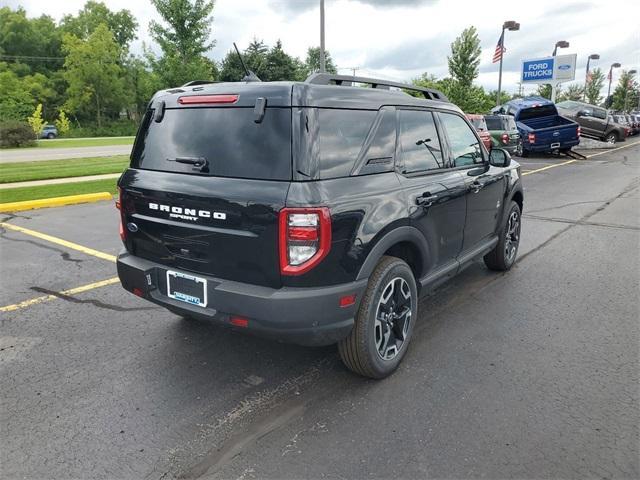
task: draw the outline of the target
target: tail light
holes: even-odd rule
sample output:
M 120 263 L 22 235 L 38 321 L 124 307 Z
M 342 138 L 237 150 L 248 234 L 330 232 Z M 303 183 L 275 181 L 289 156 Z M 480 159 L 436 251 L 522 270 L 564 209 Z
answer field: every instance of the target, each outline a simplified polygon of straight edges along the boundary
M 536 139 L 536 137 L 534 133 L 529 133 L 528 136 L 528 142 L 532 144 L 535 143 Z
M 121 187 L 118 187 L 118 198 L 115 203 L 116 207 L 119 211 L 120 215 L 119 232 L 120 237 L 123 243 L 126 242 L 126 231 L 124 223 L 124 216 L 125 216 L 122 205 L 122 197 L 123 191 Z
M 315 266 L 328 254 L 331 244 L 331 220 L 329 208 L 323 207 L 319 208 L 283 208 L 279 214 L 279 250 L 281 275 L 299 275 L 305 273 Z
M 502 136 L 502 143 L 507 144 L 508 144 L 509 140 L 509 135 L 505 133 L 503 133 Z
M 577 128 L 577 136 L 580 137 L 581 135 L 581 128 L 579 125 Z

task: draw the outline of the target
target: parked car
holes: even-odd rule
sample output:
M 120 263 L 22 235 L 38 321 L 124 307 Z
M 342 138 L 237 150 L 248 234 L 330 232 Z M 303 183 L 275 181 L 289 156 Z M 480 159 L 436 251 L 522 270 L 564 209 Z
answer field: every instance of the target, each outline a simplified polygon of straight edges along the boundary
M 489 132 L 483 115 L 475 114 L 465 114 L 478 133 L 481 139 L 483 144 L 488 151 L 490 151 L 492 146 L 491 136 Z
M 632 117 L 636 129 L 636 133 L 640 133 L 640 114 L 635 114 L 633 113 L 629 115 Z
M 508 115 L 484 115 L 485 121 L 492 140 L 492 147 L 497 147 L 505 149 L 512 155 L 522 156 L 522 143 L 520 135 L 513 117 Z
M 638 123 L 633 115 L 629 114 L 623 114 L 626 119 L 630 127 L 631 131 L 631 135 L 636 135 L 640 130 Z
M 494 109 L 492 113 L 508 114 L 514 116 L 518 130 L 523 140 L 523 148 L 522 155 L 526 157 L 533 152 L 567 152 L 574 146 L 579 145 L 580 127 L 577 123 L 559 115 L 554 103 L 542 97 L 532 96 L 523 98 L 514 99 L 501 106 Z
M 57 128 L 53 125 L 46 125 L 43 129 L 41 133 L 40 138 L 45 139 L 53 139 L 57 137 L 58 136 L 58 132 Z
M 135 141 L 130 166 L 119 179 L 120 234 L 124 247 L 117 260 L 118 274 L 124 289 L 180 315 L 209 321 L 241 331 L 306 345 L 337 345 L 341 358 L 351 371 L 379 379 L 393 373 L 406 352 L 418 319 L 418 297 L 482 257 L 489 269 L 505 271 L 514 264 L 518 249 L 523 201 L 520 166 L 501 148 L 488 153 L 462 111 L 438 91 L 384 80 L 316 73 L 303 82 L 250 82 L 202 84 L 157 92 L 149 104 Z M 422 99 L 386 87 L 393 87 L 420 92 Z M 368 89 L 345 85 L 354 81 L 372 86 Z
M 624 127 L 611 120 L 606 109 L 596 106 L 581 102 L 568 100 L 556 104 L 558 110 L 561 115 L 578 123 L 581 127 L 581 135 L 587 137 L 613 144 L 619 141 L 625 141 L 626 134 Z
M 631 134 L 631 128 L 628 124 L 624 118 L 619 118 L 619 115 L 610 114 L 609 116 L 608 114 L 608 120 L 613 123 L 620 126 L 623 129 L 625 138 L 630 136 Z M 619 122 L 623 122 L 624 123 L 619 123 Z

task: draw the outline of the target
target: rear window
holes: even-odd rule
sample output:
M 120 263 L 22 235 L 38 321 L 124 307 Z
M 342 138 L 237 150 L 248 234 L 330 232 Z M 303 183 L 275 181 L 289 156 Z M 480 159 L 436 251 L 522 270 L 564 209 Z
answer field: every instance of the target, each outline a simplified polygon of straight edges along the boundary
M 189 108 L 167 109 L 161 121 L 157 123 L 153 118 L 153 110 L 148 112 L 138 133 L 132 154 L 132 168 L 201 175 L 273 180 L 291 180 L 291 110 L 287 108 L 267 108 L 262 123 L 256 123 L 253 108 L 219 108 Z M 206 168 L 194 167 L 193 162 L 207 162 Z
M 535 118 L 551 116 L 555 116 L 557 114 L 556 109 L 554 105 L 544 105 L 546 106 L 534 107 L 525 109 L 520 112 L 519 117 L 520 120 L 525 120 Z
M 487 124 L 484 118 L 482 117 L 477 117 L 473 118 L 469 118 L 470 121 L 475 128 L 479 131 L 486 131 L 488 128 Z
M 485 121 L 489 130 L 500 130 L 504 129 L 501 117 L 493 116 L 485 116 Z

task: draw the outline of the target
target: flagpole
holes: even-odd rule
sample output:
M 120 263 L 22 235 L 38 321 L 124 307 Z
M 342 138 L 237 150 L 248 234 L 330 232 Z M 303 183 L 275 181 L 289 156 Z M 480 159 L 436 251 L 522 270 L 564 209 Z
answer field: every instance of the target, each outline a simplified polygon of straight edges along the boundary
M 498 88 L 496 102 L 496 106 L 500 105 L 501 92 L 502 80 L 503 58 L 504 54 L 504 39 L 505 30 L 516 31 L 520 29 L 520 24 L 514 21 L 506 21 L 503 23 L 502 30 L 500 40 L 500 54 L 499 75 Z
M 502 28 L 501 39 L 501 47 L 500 45 L 501 50 L 499 68 L 499 75 L 498 88 L 496 102 L 496 106 L 498 106 L 502 103 L 500 102 L 501 94 L 502 72 L 503 67 L 504 45 L 504 33 L 505 29 L 504 24 Z

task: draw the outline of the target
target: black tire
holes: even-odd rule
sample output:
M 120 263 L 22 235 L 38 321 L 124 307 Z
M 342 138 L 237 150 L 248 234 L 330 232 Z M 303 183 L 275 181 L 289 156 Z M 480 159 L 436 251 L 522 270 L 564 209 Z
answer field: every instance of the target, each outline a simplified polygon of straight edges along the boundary
M 616 145 L 614 144 L 618 141 L 617 134 L 614 132 L 609 132 L 611 133 L 607 134 L 604 140 L 607 143 L 611 145 Z
M 511 201 L 508 209 L 503 219 L 499 235 L 499 241 L 493 250 L 484 256 L 484 262 L 489 269 L 497 271 L 506 271 L 510 269 L 515 262 L 519 245 L 521 226 L 521 211 L 519 206 L 515 201 Z
M 523 148 L 521 156 L 523 158 L 528 158 L 530 154 L 531 153 Z
M 523 148 L 522 141 L 519 141 L 514 151 L 514 154 L 519 157 L 522 157 L 523 155 Z
M 411 269 L 404 261 L 396 257 L 384 256 L 373 271 L 356 315 L 354 327 L 348 336 L 338 344 L 339 354 L 344 364 L 352 371 L 363 376 L 378 379 L 386 377 L 396 370 L 407 350 L 417 318 L 417 305 L 418 301 L 416 282 Z M 404 316 L 395 314 L 405 312 Z M 383 294 L 388 298 L 385 302 Z
M 47 138 L 49 139 L 53 139 L 55 138 L 55 134 L 51 133 L 49 133 L 48 135 L 47 133 Z

